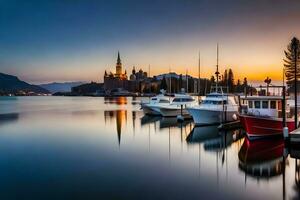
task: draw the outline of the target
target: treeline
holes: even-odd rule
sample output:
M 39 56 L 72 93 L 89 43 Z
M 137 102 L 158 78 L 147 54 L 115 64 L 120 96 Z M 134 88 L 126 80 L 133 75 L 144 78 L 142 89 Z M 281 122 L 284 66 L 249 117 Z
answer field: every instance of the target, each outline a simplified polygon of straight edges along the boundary
M 227 88 L 227 92 L 232 93 L 253 93 L 256 91 L 255 88 L 251 87 L 252 86 L 248 84 L 248 81 L 246 77 L 244 77 L 242 81 L 239 79 L 238 78 L 235 82 L 233 70 L 230 67 L 228 70 L 226 69 L 223 74 L 220 75 L 219 80 L 220 80 L 219 83 L 222 87 Z M 210 80 L 211 80 L 212 83 L 215 83 L 215 78 L 213 75 Z
M 179 78 L 173 77 L 166 77 L 164 76 L 160 83 L 160 87 L 158 88 L 166 90 L 167 92 L 176 93 L 181 91 L 181 88 L 183 88 L 190 93 L 196 93 L 201 95 L 205 95 L 211 91 L 211 86 L 215 84 L 216 80 L 215 76 L 211 76 L 211 78 L 209 79 L 200 79 L 200 91 L 199 89 L 199 85 L 198 78 L 195 78 L 188 76 L 188 81 L 182 74 L 178 76 L 180 77 Z M 235 93 L 248 93 L 248 94 L 256 92 L 255 88 L 251 87 L 248 83 L 248 81 L 246 77 L 245 77 L 242 82 L 239 78 L 235 82 L 233 70 L 231 69 L 226 69 L 223 74 L 222 73 L 219 77 L 219 85 L 226 89 L 225 90 L 224 92 Z M 171 89 L 170 87 L 171 84 Z M 188 91 L 187 89 L 188 86 Z

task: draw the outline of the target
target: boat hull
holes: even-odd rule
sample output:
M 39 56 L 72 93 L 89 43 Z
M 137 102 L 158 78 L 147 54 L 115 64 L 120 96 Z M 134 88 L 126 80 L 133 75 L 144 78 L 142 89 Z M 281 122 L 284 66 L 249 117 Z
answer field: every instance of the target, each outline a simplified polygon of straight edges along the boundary
M 160 114 L 164 117 L 177 117 L 175 116 L 181 115 L 186 116 L 184 117 L 190 116 L 187 110 L 186 109 L 182 109 L 182 112 L 180 108 L 168 108 L 164 107 L 166 108 L 160 108 Z
M 281 118 L 266 118 L 257 116 L 239 115 L 240 121 L 246 132 L 248 137 L 250 138 L 261 137 L 266 137 L 270 136 L 283 135 L 283 131 L 282 120 Z M 286 124 L 290 133 L 292 131 L 295 129 L 294 121 L 290 119 L 288 120 L 287 120 Z
M 161 115 L 160 112 L 159 108 L 157 107 L 152 106 L 145 104 L 143 104 L 142 107 L 144 113 L 148 115 Z
M 189 113 L 192 117 L 196 125 L 205 125 L 218 124 L 224 122 L 229 122 L 237 120 L 237 116 L 238 112 L 236 111 L 227 111 L 226 114 L 226 121 L 225 119 L 225 115 L 223 111 L 215 110 L 209 110 L 193 108 L 188 108 L 188 111 Z

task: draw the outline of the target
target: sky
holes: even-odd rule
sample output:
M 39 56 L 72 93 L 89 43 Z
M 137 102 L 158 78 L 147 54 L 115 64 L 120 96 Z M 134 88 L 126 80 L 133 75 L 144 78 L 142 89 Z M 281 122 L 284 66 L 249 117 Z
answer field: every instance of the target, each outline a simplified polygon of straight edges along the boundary
M 232 67 L 236 80 L 246 77 L 251 81 L 262 81 L 268 76 L 275 80 L 282 80 L 282 75 L 284 51 L 293 36 L 300 37 L 300 1 L 296 0 L 189 0 L 110 0 L 104 1 L 96 0 L 0 0 L 0 72 L 16 75 L 20 78 L 31 83 L 44 83 L 56 81 L 103 81 L 103 75 L 105 70 L 114 72 L 118 51 L 120 51 L 123 67 L 129 74 L 133 66 L 147 70 L 150 64 L 150 74 L 155 75 L 172 71 L 183 74 L 187 69 L 189 74 L 197 76 L 199 50 L 201 55 L 201 77 L 209 77 L 214 73 L 216 64 L 216 45 L 219 44 L 219 64 L 221 72 Z

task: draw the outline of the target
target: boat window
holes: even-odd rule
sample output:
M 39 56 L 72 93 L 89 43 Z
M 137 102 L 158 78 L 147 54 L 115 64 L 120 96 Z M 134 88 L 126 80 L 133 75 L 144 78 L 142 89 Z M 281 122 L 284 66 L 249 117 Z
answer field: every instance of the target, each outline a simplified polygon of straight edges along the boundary
M 157 100 L 157 98 L 152 98 L 153 101 Z
M 175 102 L 180 102 L 182 100 L 180 98 L 176 98 L 172 101 Z
M 262 108 L 267 109 L 268 109 L 269 105 L 268 107 L 268 101 L 262 101 Z
M 194 100 L 190 98 L 183 98 L 182 101 L 187 102 L 192 102 Z
M 255 108 L 261 108 L 261 102 L 259 101 L 254 101 L 254 104 Z
M 276 109 L 276 101 L 270 101 L 270 108 L 272 109 Z
M 223 104 L 227 104 L 227 100 L 223 100 Z
M 191 102 L 194 100 L 191 98 L 176 98 L 172 101 L 175 102 Z
M 249 108 L 253 108 L 253 101 L 248 101 Z
M 204 99 L 203 104 L 207 104 L 218 105 L 222 105 L 222 101 L 215 101 L 209 100 L 205 100 Z
M 169 101 L 164 99 L 162 99 L 158 102 L 163 103 L 169 103 Z

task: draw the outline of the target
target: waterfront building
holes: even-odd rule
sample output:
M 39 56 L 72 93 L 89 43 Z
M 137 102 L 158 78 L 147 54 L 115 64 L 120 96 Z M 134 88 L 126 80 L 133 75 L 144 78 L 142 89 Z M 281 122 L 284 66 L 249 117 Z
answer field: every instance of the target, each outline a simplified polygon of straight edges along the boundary
M 116 66 L 116 72 L 114 73 L 110 72 L 109 74 L 105 69 L 104 80 L 104 88 L 107 92 L 107 90 L 112 90 L 118 88 L 126 88 L 127 80 L 128 80 L 127 75 L 126 69 L 123 74 L 121 59 L 120 58 L 120 54 L 118 51 L 118 54 Z
M 145 85 L 151 81 L 149 77 L 148 79 L 148 74 L 141 69 L 137 72 L 135 68 L 135 66 L 133 66 L 132 72 L 128 79 L 127 73 L 125 69 L 123 74 L 123 68 L 120 56 L 120 55 L 119 51 L 118 54 L 115 73 L 111 72 L 107 73 L 107 71 L 105 71 L 104 78 L 104 90 L 108 92 L 109 92 L 116 89 L 122 89 L 127 90 L 131 92 L 143 92 L 143 88 L 147 88 L 146 87 Z

